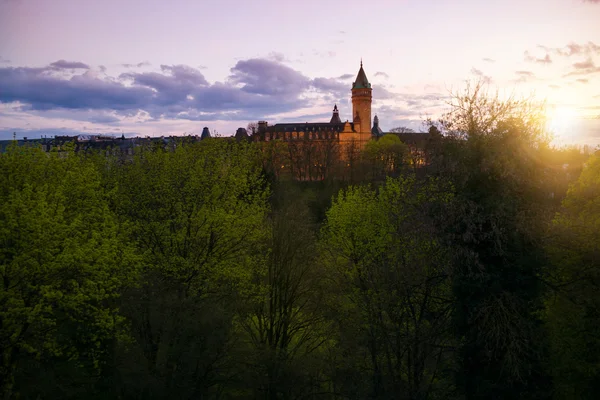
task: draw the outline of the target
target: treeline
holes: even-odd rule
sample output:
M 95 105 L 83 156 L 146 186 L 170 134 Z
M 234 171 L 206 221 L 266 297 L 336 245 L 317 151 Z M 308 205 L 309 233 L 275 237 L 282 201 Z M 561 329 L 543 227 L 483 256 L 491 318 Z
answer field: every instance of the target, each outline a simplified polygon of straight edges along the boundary
M 215 139 L 168 149 L 141 149 L 131 158 L 96 153 L 44 152 L 37 148 L 13 147 L 0 156 L 0 383 L 4 399 L 590 399 L 600 390 L 600 158 L 549 148 L 540 111 L 529 102 L 491 97 L 477 87 L 455 96 L 453 110 L 437 123 L 422 148 L 412 150 L 390 135 L 324 172 L 322 163 L 296 161 L 295 168 L 315 167 L 324 178 L 313 182 L 307 175 L 281 174 L 280 143 L 239 143 Z

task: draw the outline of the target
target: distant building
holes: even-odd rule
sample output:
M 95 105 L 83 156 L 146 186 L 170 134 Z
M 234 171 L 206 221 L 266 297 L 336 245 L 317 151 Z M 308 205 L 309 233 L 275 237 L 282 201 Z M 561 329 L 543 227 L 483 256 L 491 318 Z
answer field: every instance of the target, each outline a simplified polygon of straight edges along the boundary
M 210 132 L 208 127 L 204 127 L 202 131 L 200 139 L 202 140 L 206 139 L 211 138 Z
M 253 140 L 264 141 L 276 140 L 289 141 L 305 140 L 316 141 L 333 141 L 340 144 L 349 143 L 357 143 L 361 149 L 373 136 L 377 137 L 382 134 L 377 116 L 375 118 L 372 131 L 371 122 L 372 88 L 367 78 L 361 61 L 360 68 L 351 89 L 352 97 L 352 122 L 346 121 L 342 123 L 337 105 L 334 105 L 332 117 L 329 122 L 281 123 L 269 125 L 267 121 L 259 121 L 257 130 Z

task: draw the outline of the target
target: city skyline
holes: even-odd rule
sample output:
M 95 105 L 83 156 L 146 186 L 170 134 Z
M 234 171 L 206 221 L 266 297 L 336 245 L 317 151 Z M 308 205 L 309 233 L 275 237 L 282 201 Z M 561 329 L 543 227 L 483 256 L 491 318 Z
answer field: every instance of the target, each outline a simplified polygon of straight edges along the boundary
M 533 0 L 523 4 L 513 0 L 501 2 L 451 1 L 341 1 L 288 3 L 269 1 L 242 2 L 238 1 L 77 1 L 0 0 L 0 139 L 10 139 L 15 130 L 20 137 L 59 134 L 169 135 L 199 134 L 205 126 L 224 135 L 234 134 L 237 128 L 259 120 L 274 122 L 327 121 L 336 103 L 342 120 L 351 120 L 350 88 L 361 59 L 373 88 L 373 115 L 378 115 L 384 131 L 399 125 L 419 129 L 423 118 L 440 116 L 450 91 L 460 89 L 465 80 L 483 79 L 502 92 L 530 96 L 547 101 L 552 128 L 558 135 L 556 143 L 600 145 L 600 2 L 592 0 Z

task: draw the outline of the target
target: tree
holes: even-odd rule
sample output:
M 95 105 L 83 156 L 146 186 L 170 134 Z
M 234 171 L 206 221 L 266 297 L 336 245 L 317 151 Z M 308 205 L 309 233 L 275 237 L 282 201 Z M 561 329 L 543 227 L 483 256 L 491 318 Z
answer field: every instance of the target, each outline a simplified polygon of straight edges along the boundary
M 397 175 L 405 163 L 409 153 L 408 147 L 395 135 L 391 134 L 387 134 L 377 140 L 374 140 L 367 143 L 364 150 L 366 160 L 371 170 L 371 177 L 372 181 L 383 179 L 387 175 L 393 176 Z
M 549 390 L 548 377 L 543 368 L 546 361 L 546 341 L 540 318 L 543 295 L 540 279 L 546 259 L 540 242 L 552 209 L 551 194 L 546 184 L 548 172 L 537 162 L 539 151 L 547 142 L 542 106 L 523 99 L 501 100 L 498 95 L 489 96 L 482 83 L 467 86 L 464 92 L 452 96 L 451 111 L 441 119 L 439 128 L 446 136 L 431 169 L 432 173 L 451 181 L 455 187 L 456 200 L 440 223 L 446 226 L 448 245 L 454 248 L 453 290 L 455 299 L 454 326 L 456 338 L 460 344 L 457 356 L 456 384 L 468 399 L 484 396 L 496 398 L 526 398 L 538 396 Z
M 553 221 L 548 249 L 552 259 L 552 269 L 547 276 L 552 289 L 546 300 L 547 307 L 546 318 L 551 335 L 552 372 L 555 382 L 557 399 L 592 399 L 598 394 L 600 379 L 600 295 L 600 245 L 598 239 L 600 235 L 600 156 L 591 156 L 578 180 L 570 188 L 562 208 Z
M 417 399 L 426 398 L 434 392 L 448 390 L 447 384 L 436 379 L 440 369 L 449 336 L 447 331 L 451 308 L 451 302 L 446 251 L 437 240 L 433 227 L 426 222 L 438 207 L 449 200 L 442 185 L 433 180 L 421 186 L 412 178 L 388 179 L 378 193 L 367 187 L 352 187 L 340 193 L 327 214 L 327 221 L 322 234 L 322 250 L 336 288 L 337 306 L 335 320 L 339 330 L 336 353 L 346 355 L 332 359 L 332 375 L 338 391 L 351 398 L 396 398 Z
M 415 133 L 415 130 L 412 129 L 407 127 L 397 127 L 389 130 L 390 133 Z
M 253 136 L 258 130 L 258 123 L 256 122 L 249 122 L 246 129 L 248 134 L 248 135 Z
M 55 371 L 58 366 L 67 364 L 76 369 L 87 369 L 96 375 L 104 355 L 106 341 L 119 335 L 122 319 L 117 309 L 119 293 L 136 279 L 137 259 L 125 236 L 126 228 L 109 208 L 106 194 L 102 189 L 99 172 L 93 165 L 72 151 L 44 153 L 41 149 L 12 146 L 0 158 L 0 235 L 0 274 L 2 278 L 0 293 L 0 387 L 5 399 L 26 391 L 33 397 L 45 391 L 42 380 L 36 385 L 31 385 L 26 373 L 36 371 L 37 376 L 43 376 L 44 370 Z M 62 389 L 67 390 L 70 378 Z M 65 397 L 71 393 L 61 392 Z
M 328 339 L 323 300 L 326 288 L 323 270 L 317 262 L 316 242 L 310 215 L 300 192 L 289 188 L 287 192 L 279 192 L 275 209 L 269 221 L 270 233 L 266 241 L 265 252 L 268 256 L 265 260 L 265 269 L 255 276 L 256 295 L 248 301 L 240 321 L 252 349 L 251 355 L 243 364 L 244 375 L 248 376 L 247 387 L 258 388 L 252 397 L 269 399 L 284 398 L 296 398 L 324 391 L 318 383 L 321 369 L 321 347 Z
M 144 256 L 144 269 L 140 285 L 126 293 L 123 312 L 131 322 L 133 342 L 125 348 L 117 365 L 125 381 L 119 388 L 120 393 L 135 396 L 150 392 L 157 397 L 164 397 L 173 391 L 184 397 L 201 397 L 216 393 L 230 377 L 232 348 L 234 341 L 233 321 L 241 300 L 248 297 L 253 269 L 262 266 L 262 254 L 254 250 L 265 240 L 263 223 L 268 207 L 267 200 L 268 190 L 261 176 L 260 157 L 256 147 L 248 144 L 219 141 L 206 141 L 196 144 L 179 146 L 173 151 L 143 151 L 137 154 L 133 162 L 116 171 L 118 177 L 116 186 L 119 216 L 133 221 L 132 239 Z

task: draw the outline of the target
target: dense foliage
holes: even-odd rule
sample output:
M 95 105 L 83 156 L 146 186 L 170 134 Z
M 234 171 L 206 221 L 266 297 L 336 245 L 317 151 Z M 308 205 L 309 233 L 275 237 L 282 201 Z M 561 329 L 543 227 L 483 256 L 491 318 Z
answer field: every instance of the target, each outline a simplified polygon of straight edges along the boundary
M 38 148 L 11 146 L 0 158 L 0 387 L 4 399 L 305 399 L 591 399 L 600 388 L 600 158 L 549 147 L 539 107 L 530 102 L 490 96 L 480 84 L 454 96 L 451 112 L 435 123 L 417 148 L 404 143 L 394 134 L 387 135 L 362 150 L 300 143 L 239 143 L 220 138 L 169 148 L 138 149 L 134 155 L 79 153 L 69 149 L 47 153 Z

